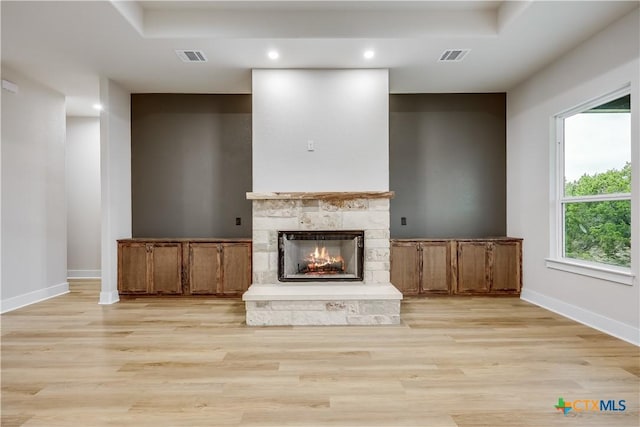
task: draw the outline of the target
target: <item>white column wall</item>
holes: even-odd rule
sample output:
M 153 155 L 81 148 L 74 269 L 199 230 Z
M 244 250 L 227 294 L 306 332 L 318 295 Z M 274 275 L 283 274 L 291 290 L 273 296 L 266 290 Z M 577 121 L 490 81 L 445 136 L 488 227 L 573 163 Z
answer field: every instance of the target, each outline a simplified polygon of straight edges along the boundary
M 130 94 L 114 82 L 103 77 L 100 82 L 100 90 L 101 102 L 104 107 L 100 117 L 101 160 L 101 190 L 102 234 L 101 263 L 102 285 L 99 304 L 110 304 L 118 301 L 119 297 L 117 289 L 117 239 L 131 237 L 131 157 Z

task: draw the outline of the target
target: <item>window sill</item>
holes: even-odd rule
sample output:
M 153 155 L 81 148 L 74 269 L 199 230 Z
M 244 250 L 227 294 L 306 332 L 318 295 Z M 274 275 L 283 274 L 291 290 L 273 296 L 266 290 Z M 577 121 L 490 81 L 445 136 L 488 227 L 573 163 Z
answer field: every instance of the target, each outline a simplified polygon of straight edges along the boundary
M 621 268 L 617 268 L 613 266 L 606 266 L 573 260 L 561 259 L 554 259 L 546 258 L 545 263 L 546 267 L 549 268 L 572 273 L 626 285 L 633 286 L 634 276 L 629 269 Z

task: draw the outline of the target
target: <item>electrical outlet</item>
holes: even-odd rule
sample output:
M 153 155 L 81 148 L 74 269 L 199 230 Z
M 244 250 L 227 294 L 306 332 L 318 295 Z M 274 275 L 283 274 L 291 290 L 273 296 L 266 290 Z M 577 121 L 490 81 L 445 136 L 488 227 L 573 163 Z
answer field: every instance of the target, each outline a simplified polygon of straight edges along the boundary
M 235 224 L 236 226 L 240 226 L 241 224 L 241 217 L 236 217 L 235 220 Z
M 407 225 L 407 221 L 406 217 L 401 217 L 401 225 L 405 226 Z

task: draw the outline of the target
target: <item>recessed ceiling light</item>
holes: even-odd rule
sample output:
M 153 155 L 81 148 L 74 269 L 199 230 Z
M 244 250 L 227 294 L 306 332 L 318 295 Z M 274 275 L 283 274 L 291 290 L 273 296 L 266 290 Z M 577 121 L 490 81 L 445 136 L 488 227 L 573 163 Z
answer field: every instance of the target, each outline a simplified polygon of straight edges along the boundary
M 97 104 L 93 104 L 93 108 L 96 110 L 101 111 L 103 110 L 103 108 L 102 104 L 96 103 Z
M 363 55 L 365 59 L 371 59 L 375 56 L 375 52 L 372 50 L 366 50 Z
M 268 57 L 273 60 L 278 59 L 279 57 L 279 53 L 277 51 L 273 50 L 272 50 L 268 52 Z

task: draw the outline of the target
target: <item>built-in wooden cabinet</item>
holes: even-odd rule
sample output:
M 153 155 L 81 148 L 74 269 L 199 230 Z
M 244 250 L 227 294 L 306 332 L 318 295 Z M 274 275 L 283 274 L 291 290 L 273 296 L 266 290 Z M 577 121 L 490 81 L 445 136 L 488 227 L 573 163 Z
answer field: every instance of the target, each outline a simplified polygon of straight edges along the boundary
M 490 269 L 491 275 L 491 292 L 510 293 L 520 293 L 522 281 L 522 240 L 514 240 L 506 241 L 498 241 L 490 242 L 489 252 L 491 256 L 490 264 L 492 268 Z
M 488 243 L 481 241 L 460 241 L 456 243 L 457 245 L 457 266 L 458 278 L 455 293 L 488 293 L 490 286 L 489 271 L 491 267 L 489 258 Z
M 187 244 L 188 254 L 189 288 L 191 295 L 206 294 L 216 294 L 221 277 L 221 270 L 220 266 L 221 254 L 221 248 L 219 243 L 211 243 L 204 242 L 202 243 L 191 243 Z
M 182 294 L 182 253 L 180 243 L 150 242 L 133 242 L 129 245 L 119 245 L 118 260 L 119 267 L 118 272 L 118 285 L 120 293 L 135 294 Z
M 222 254 L 222 272 L 218 293 L 225 295 L 236 295 L 244 293 L 251 284 L 251 246 L 243 243 L 223 243 L 221 252 Z
M 392 284 L 405 295 L 418 295 L 420 288 L 420 244 L 417 242 L 398 242 L 391 245 L 391 262 L 390 279 Z
M 251 275 L 251 245 L 246 243 L 230 243 L 188 242 L 189 252 L 188 257 L 189 285 L 189 291 L 191 295 L 204 294 L 235 295 L 241 294 L 250 287 Z
M 496 238 L 494 239 L 467 239 L 449 240 L 427 239 L 400 239 L 391 241 L 391 282 L 405 295 L 437 294 L 498 295 L 519 294 L 521 287 L 521 263 L 522 239 L 510 238 Z
M 118 290 L 121 295 L 204 295 L 239 296 L 247 290 L 251 283 L 251 241 L 247 239 L 124 239 L 118 241 Z M 490 239 L 399 239 L 391 241 L 391 282 L 405 295 L 453 294 L 464 295 L 516 295 L 520 294 L 522 275 L 522 239 L 510 238 Z
M 121 295 L 212 295 L 239 296 L 249 288 L 251 281 L 251 242 L 247 239 L 232 240 L 228 239 L 124 239 L 118 241 L 118 290 Z
M 391 247 L 391 282 L 405 295 L 432 294 L 450 294 L 451 284 L 451 246 L 449 241 L 437 241 L 394 241 Z
M 433 241 L 429 242 L 425 241 L 420 243 L 421 251 L 421 287 L 422 293 L 429 294 L 449 294 L 453 283 L 453 279 L 451 267 L 451 257 L 452 243 L 447 241 Z
M 135 294 L 145 294 L 149 292 L 150 275 L 148 273 L 148 245 L 143 242 L 133 242 L 130 244 L 118 244 L 118 288 L 120 293 Z

